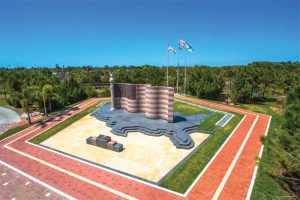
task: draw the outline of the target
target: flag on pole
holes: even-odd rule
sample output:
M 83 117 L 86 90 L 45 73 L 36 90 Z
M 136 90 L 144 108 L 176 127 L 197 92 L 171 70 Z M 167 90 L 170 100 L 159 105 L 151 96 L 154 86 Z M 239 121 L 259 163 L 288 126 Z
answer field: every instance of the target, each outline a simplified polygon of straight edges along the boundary
M 184 40 L 180 39 L 178 42 L 179 46 L 179 50 L 181 50 L 186 46 L 186 42 Z
M 176 54 L 176 50 L 170 46 L 168 47 L 168 51 L 173 53 Z
M 186 42 L 186 49 L 191 52 L 193 52 L 193 49 L 191 45 Z

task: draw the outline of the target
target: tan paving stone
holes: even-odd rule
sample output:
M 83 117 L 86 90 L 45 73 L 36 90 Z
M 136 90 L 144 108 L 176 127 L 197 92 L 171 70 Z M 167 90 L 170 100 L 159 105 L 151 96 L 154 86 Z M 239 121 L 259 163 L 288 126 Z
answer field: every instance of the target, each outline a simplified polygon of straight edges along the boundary
M 173 168 L 197 146 L 203 142 L 208 136 L 208 134 L 196 133 L 190 134 L 195 143 L 195 147 L 189 150 L 183 149 L 177 149 L 166 136 L 160 136 L 158 137 L 150 136 L 137 132 L 130 132 L 127 137 L 117 136 L 110 132 L 111 128 L 107 127 L 104 122 L 98 120 L 90 116 L 86 116 L 58 133 L 42 143 L 44 145 L 76 156 L 102 165 L 146 179 L 155 182 L 157 182 Z M 107 135 L 118 142 L 123 144 L 125 149 L 120 153 L 105 149 L 86 144 L 86 138 L 90 136 L 97 136 L 101 134 Z

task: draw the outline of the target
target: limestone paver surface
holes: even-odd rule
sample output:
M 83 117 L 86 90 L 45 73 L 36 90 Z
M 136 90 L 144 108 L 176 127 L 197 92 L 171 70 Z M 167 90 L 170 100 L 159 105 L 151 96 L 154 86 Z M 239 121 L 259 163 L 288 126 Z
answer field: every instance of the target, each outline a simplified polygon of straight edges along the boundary
M 153 182 L 157 182 L 164 176 L 209 136 L 208 134 L 198 133 L 192 133 L 191 136 L 195 142 L 195 146 L 190 150 L 176 148 L 167 136 L 151 136 L 138 132 L 130 132 L 127 137 L 118 136 L 111 133 L 111 128 L 106 126 L 105 122 L 99 121 L 94 117 L 88 115 L 53 136 L 42 143 L 42 145 L 52 148 L 98 164 L 145 179 Z M 97 135 L 102 134 L 109 136 L 114 140 L 123 144 L 124 150 L 120 153 L 86 144 L 86 138 Z

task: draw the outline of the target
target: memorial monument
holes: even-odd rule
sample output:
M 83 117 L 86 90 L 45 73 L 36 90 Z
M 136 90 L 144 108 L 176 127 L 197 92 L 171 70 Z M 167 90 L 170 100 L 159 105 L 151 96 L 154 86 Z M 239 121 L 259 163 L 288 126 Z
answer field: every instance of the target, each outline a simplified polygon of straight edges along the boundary
M 139 84 L 119 83 L 115 83 L 113 77 L 113 73 L 110 73 L 110 77 L 111 101 L 111 110 L 120 109 L 125 109 L 129 112 L 144 112 L 146 117 L 152 119 L 162 119 L 166 120 L 171 123 L 173 123 L 173 117 L 174 95 L 174 87 L 156 86 L 152 86 L 149 84 Z
M 92 112 L 91 116 L 95 116 L 98 120 L 106 122 L 107 126 L 112 128 L 110 131 L 116 135 L 127 137 L 128 132 L 139 132 L 153 136 L 159 136 L 163 135 L 168 136 L 176 148 L 189 149 L 193 147 L 195 143 L 189 134 L 195 132 L 199 132 L 198 127 L 202 120 L 213 114 L 214 113 L 198 114 L 187 116 L 183 116 L 178 112 L 174 113 L 174 88 L 161 86 L 152 86 L 148 84 L 115 83 L 113 77 L 113 73 L 110 73 L 111 105 L 105 103 L 100 107 Z

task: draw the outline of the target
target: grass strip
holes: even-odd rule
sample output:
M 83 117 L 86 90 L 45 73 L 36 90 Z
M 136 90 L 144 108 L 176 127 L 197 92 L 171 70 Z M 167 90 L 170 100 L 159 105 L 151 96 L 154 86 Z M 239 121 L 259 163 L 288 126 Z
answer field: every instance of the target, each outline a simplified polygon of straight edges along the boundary
M 184 193 L 189 187 L 204 168 L 207 164 L 212 158 L 234 129 L 242 119 L 242 115 L 235 114 L 235 115 L 225 127 L 216 130 L 215 134 L 209 137 L 205 143 L 199 148 L 184 162 L 180 165 L 167 177 L 160 183 L 160 186 L 180 193 Z
M 31 142 L 35 144 L 38 144 L 44 141 L 50 137 L 54 135 L 60 131 L 64 129 L 72 124 L 90 113 L 94 110 L 95 110 L 98 105 L 98 103 L 95 104 L 81 111 L 73 116 L 58 124 L 46 131 L 29 140 Z
M 206 114 L 211 113 L 211 111 L 204 109 L 198 107 L 192 106 L 191 105 L 176 101 L 175 100 L 174 107 L 174 112 L 179 112 L 184 116 L 199 114 Z
M 48 116 L 51 117 L 56 115 L 66 110 L 76 106 L 82 103 L 88 99 L 84 99 L 84 100 L 76 102 L 72 104 L 65 106 L 65 107 L 55 111 L 48 113 Z
M 12 128 L 8 130 L 2 134 L 0 136 L 0 141 L 6 138 L 19 132 L 29 127 L 38 123 L 42 122 L 45 119 L 41 119 L 39 120 L 38 120 L 34 122 L 30 125 L 24 125 L 13 128 Z
M 41 119 L 31 123 L 31 125 L 24 125 L 13 128 L 12 128 L 8 130 L 2 134 L 0 136 L 0 141 L 4 139 L 21 131 L 29 127 L 39 123 L 43 121 L 44 120 L 46 119 Z M 67 106 L 66 106 L 64 110 L 67 110 L 68 109 L 78 105 L 86 100 L 82 100 L 84 101 L 81 101 L 71 104 Z M 56 115 L 63 111 L 63 110 L 58 110 L 60 111 L 55 111 L 48 114 L 49 117 L 55 116 Z M 0 98 L 1 100 L 1 96 L 0 94 Z
M 197 125 L 197 128 L 198 130 L 207 131 L 209 132 L 213 130 L 216 126 L 215 124 L 223 117 L 224 117 L 224 114 L 220 113 L 216 113 L 212 115 L 211 116 L 204 119 L 198 127 Z
M 272 118 L 268 134 L 265 140 L 263 153 L 261 158 L 258 163 L 258 169 L 256 178 L 255 182 L 250 199 L 252 200 L 261 199 L 294 199 L 288 185 L 286 180 L 279 175 L 285 170 L 282 164 L 281 156 L 278 156 L 278 152 L 280 152 L 282 148 L 284 148 L 280 142 L 280 138 L 282 137 L 282 131 L 284 124 L 285 120 L 281 109 L 279 105 L 274 102 L 266 102 L 260 105 L 246 104 L 242 104 L 241 107 L 249 110 L 261 112 L 272 116 Z

